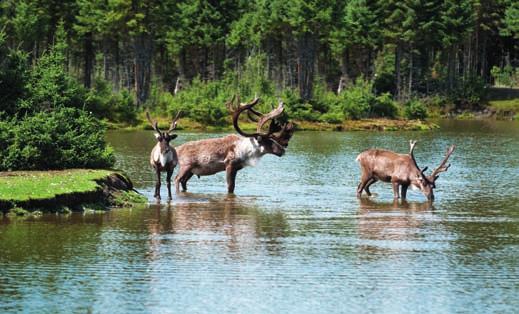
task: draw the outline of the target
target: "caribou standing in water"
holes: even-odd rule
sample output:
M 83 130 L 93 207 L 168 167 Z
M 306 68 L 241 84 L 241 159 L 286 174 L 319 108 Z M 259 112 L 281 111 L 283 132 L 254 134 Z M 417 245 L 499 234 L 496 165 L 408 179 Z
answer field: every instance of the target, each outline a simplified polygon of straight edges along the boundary
M 177 154 L 174 148 L 170 147 L 170 141 L 176 138 L 178 134 L 170 134 L 176 128 L 178 120 L 180 116 L 180 111 L 179 111 L 166 132 L 162 132 L 158 127 L 157 121 L 152 121 L 148 112 L 146 112 L 146 116 L 149 122 L 155 131 L 155 135 L 157 142 L 150 154 L 150 163 L 156 173 L 157 179 L 154 196 L 158 200 L 160 200 L 161 172 L 165 171 L 167 175 L 166 179 L 167 183 L 168 196 L 168 200 L 172 200 L 171 189 L 171 179 L 174 169 L 178 162 Z
M 185 143 L 177 148 L 179 171 L 175 179 L 175 186 L 178 194 L 181 183 L 183 191 L 187 191 L 187 182 L 193 175 L 202 176 L 212 175 L 218 172 L 226 171 L 228 193 L 234 193 L 236 175 L 239 170 L 250 165 L 254 165 L 264 154 L 273 154 L 277 156 L 282 156 L 294 131 L 294 125 L 290 122 L 280 123 L 277 118 L 281 115 L 284 109 L 283 102 L 279 103 L 278 107 L 267 114 L 262 114 L 253 108 L 259 101 L 259 97 L 246 104 L 240 104 L 238 99 L 238 107 L 233 113 L 233 127 L 239 135 L 229 135 L 221 138 L 207 139 Z M 245 133 L 239 126 L 239 117 L 245 111 L 251 118 L 251 113 L 257 116 L 257 129 L 255 133 Z M 271 121 L 268 132 L 264 133 L 262 129 L 268 121 Z M 234 101 L 233 97 L 230 103 Z
M 401 198 L 406 199 L 407 190 L 409 186 L 419 189 L 430 201 L 434 200 L 434 195 L 433 190 L 436 186 L 435 183 L 439 176 L 439 173 L 447 171 L 450 166 L 446 164 L 450 156 L 455 149 L 455 145 L 450 146 L 447 151 L 446 155 L 440 165 L 428 176 L 424 173 L 428 167 L 420 170 L 413 155 L 413 151 L 417 141 L 410 141 L 410 150 L 409 154 L 399 154 L 391 151 L 378 149 L 370 149 L 365 151 L 358 155 L 356 159 L 359 163 L 361 168 L 361 181 L 358 186 L 357 191 L 357 197 L 360 197 L 363 190 L 370 196 L 369 186 L 378 181 L 391 182 L 395 199 L 399 199 L 399 187 L 401 187 Z

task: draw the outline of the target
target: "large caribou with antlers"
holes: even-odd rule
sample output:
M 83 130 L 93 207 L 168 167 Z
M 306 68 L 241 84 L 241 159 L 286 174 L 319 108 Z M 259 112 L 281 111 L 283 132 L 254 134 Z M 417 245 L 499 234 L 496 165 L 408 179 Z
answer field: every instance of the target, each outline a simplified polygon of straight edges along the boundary
M 174 169 L 178 162 L 177 154 L 174 148 L 170 147 L 170 142 L 177 137 L 177 134 L 172 134 L 176 127 L 181 112 L 179 111 L 166 132 L 161 131 L 158 127 L 158 124 L 156 120 L 152 120 L 148 112 L 146 112 L 146 116 L 153 129 L 156 131 L 155 135 L 157 142 L 153 148 L 150 155 L 150 163 L 156 172 L 157 178 L 155 189 L 154 197 L 160 200 L 161 172 L 166 172 L 167 174 L 166 178 L 168 193 L 168 200 L 172 200 L 171 189 L 171 179 Z
M 239 135 L 229 135 L 221 138 L 207 139 L 185 143 L 177 148 L 179 171 L 175 179 L 177 193 L 181 184 L 183 191 L 187 190 L 187 182 L 193 175 L 202 176 L 212 175 L 218 172 L 226 171 L 228 193 L 234 193 L 236 175 L 239 170 L 250 165 L 254 165 L 264 154 L 273 154 L 277 156 L 282 156 L 294 131 L 294 126 L 291 122 L 283 123 L 279 122 L 278 118 L 284 110 L 283 102 L 279 102 L 278 107 L 266 114 L 262 114 L 253 108 L 261 100 L 257 97 L 252 101 L 246 104 L 240 104 L 239 99 L 237 108 L 233 112 L 233 127 Z M 242 130 L 239 125 L 240 115 L 245 112 L 257 122 L 257 130 L 253 133 L 248 133 Z M 271 122 L 267 132 L 262 131 L 263 127 L 270 121 Z M 234 97 L 227 105 L 229 106 L 234 101 Z
M 443 160 L 437 168 L 429 175 L 424 175 L 427 168 L 419 169 L 413 153 L 417 141 L 410 141 L 410 149 L 409 154 L 399 154 L 391 151 L 378 149 L 370 149 L 365 151 L 358 155 L 356 159 L 359 163 L 361 168 L 361 181 L 358 186 L 357 191 L 357 196 L 360 197 L 363 190 L 371 197 L 369 187 L 377 181 L 390 182 L 392 185 L 395 200 L 400 197 L 405 200 L 409 186 L 419 189 L 430 201 L 434 200 L 434 195 L 433 190 L 440 173 L 447 171 L 450 166 L 447 162 L 455 148 L 455 144 L 449 147 Z M 401 186 L 401 196 L 399 192 Z

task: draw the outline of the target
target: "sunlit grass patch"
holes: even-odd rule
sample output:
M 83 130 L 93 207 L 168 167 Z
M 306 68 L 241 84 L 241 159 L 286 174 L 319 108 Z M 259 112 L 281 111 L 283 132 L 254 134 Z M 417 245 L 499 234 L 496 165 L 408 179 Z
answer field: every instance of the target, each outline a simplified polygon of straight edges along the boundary
M 95 181 L 108 177 L 113 172 L 108 170 L 74 169 L 59 171 L 26 171 L 4 172 L 0 172 L 0 200 L 11 201 L 22 201 L 52 198 L 59 194 L 77 193 L 95 191 L 99 186 Z

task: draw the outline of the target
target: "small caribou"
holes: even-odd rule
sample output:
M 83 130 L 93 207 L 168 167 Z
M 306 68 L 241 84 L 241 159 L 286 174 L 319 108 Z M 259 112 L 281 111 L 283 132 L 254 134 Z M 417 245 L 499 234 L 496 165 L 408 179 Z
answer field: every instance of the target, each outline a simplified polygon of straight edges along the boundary
M 252 101 L 246 104 L 240 104 L 238 99 L 238 107 L 233 113 L 233 125 L 238 135 L 229 135 L 221 138 L 207 139 L 185 143 L 177 148 L 179 171 L 175 179 L 175 186 L 178 194 L 181 183 L 183 191 L 187 191 L 187 182 L 193 175 L 202 176 L 212 175 L 218 172 L 226 171 L 228 193 L 234 193 L 236 175 L 239 170 L 250 165 L 254 165 L 264 154 L 273 154 L 277 156 L 282 156 L 294 131 L 294 126 L 291 122 L 281 123 L 277 120 L 284 110 L 283 102 L 279 103 L 278 107 L 267 114 L 262 114 L 253 108 L 259 101 L 257 97 Z M 250 116 L 252 112 L 257 118 L 257 129 L 255 133 L 245 133 L 239 126 L 239 116 L 245 111 Z M 271 121 L 268 132 L 264 133 L 261 128 L 269 121 Z M 228 104 L 234 101 L 234 97 Z
M 158 127 L 157 121 L 152 121 L 148 112 L 146 112 L 146 116 L 149 122 L 155 131 L 155 135 L 157 142 L 153 148 L 150 155 L 150 163 L 156 173 L 157 179 L 154 196 L 157 200 L 161 199 L 160 195 L 161 179 L 161 172 L 167 172 L 167 178 L 168 200 L 172 200 L 171 189 L 171 177 L 178 162 L 177 154 L 174 148 L 170 147 L 170 141 L 176 138 L 178 134 L 170 134 L 176 127 L 181 112 L 179 111 L 166 132 L 162 132 Z
M 447 161 L 455 149 L 455 145 L 451 145 L 448 149 L 444 158 L 440 165 L 429 175 L 425 175 L 426 167 L 420 170 L 413 155 L 413 151 L 416 145 L 416 141 L 410 140 L 410 154 L 399 154 L 391 151 L 378 149 L 370 149 L 360 153 L 356 159 L 359 163 L 361 168 L 361 181 L 358 186 L 357 191 L 357 197 L 360 197 L 363 190 L 370 196 L 369 186 L 378 181 L 391 182 L 395 199 L 399 199 L 399 187 L 401 187 L 401 198 L 405 200 L 407 192 L 409 186 L 419 189 L 430 201 L 434 200 L 434 195 L 433 190 L 436 186 L 435 183 L 438 178 L 440 173 L 448 170 L 450 164 L 446 165 Z

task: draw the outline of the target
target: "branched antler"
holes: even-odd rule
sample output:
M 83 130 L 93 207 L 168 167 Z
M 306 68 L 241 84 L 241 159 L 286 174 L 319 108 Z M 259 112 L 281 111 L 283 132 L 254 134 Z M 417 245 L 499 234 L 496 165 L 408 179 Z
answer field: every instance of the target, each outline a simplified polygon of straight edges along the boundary
M 454 151 L 456 147 L 455 145 L 451 145 L 448 149 L 445 156 L 443 160 L 438 167 L 434 169 L 431 175 L 431 177 L 435 180 L 440 176 L 437 174 L 444 172 L 448 170 L 450 166 L 450 164 L 446 164 L 449 158 Z

